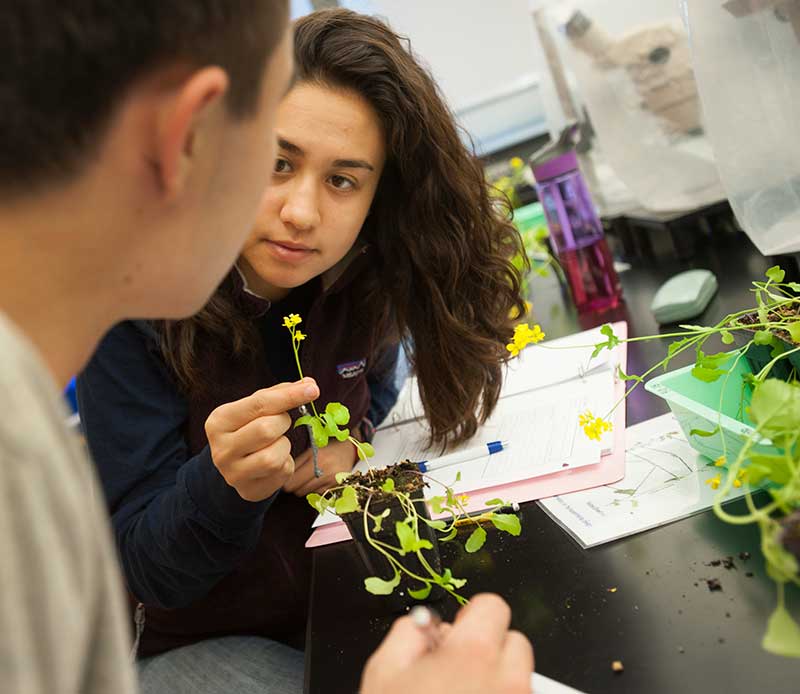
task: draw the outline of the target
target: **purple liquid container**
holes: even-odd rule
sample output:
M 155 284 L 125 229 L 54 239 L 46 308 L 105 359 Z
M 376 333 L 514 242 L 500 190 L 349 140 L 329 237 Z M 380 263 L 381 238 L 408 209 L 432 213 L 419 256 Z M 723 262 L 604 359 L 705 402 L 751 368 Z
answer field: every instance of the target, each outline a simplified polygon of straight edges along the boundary
M 573 300 L 579 312 L 598 311 L 615 308 L 621 299 L 621 288 L 606 241 L 602 226 L 579 168 L 572 140 L 575 126 L 570 126 L 563 131 L 559 139 L 532 155 L 530 162 L 536 182 L 536 186 L 548 223 L 551 244 L 568 281 Z

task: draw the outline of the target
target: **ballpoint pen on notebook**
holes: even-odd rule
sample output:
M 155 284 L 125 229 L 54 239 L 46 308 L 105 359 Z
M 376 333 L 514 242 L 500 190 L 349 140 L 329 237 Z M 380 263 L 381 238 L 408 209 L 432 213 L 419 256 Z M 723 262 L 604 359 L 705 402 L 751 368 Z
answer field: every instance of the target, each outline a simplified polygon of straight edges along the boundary
M 417 464 L 421 472 L 429 472 L 444 467 L 481 458 L 501 451 L 507 449 L 509 445 L 508 442 L 500 441 L 493 441 L 482 445 L 461 450 L 434 459 L 418 462 Z

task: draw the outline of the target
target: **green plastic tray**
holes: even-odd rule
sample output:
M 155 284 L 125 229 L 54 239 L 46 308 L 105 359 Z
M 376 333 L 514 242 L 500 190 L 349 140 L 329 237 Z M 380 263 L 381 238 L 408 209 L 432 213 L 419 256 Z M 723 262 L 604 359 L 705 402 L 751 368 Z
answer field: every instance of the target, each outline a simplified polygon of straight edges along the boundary
M 692 447 L 700 453 L 714 460 L 726 453 L 729 461 L 734 461 L 753 429 L 752 422 L 747 414 L 751 396 L 751 387 L 743 384 L 743 376 L 752 372 L 745 359 L 740 359 L 733 368 L 729 376 L 723 377 L 712 383 L 700 381 L 691 375 L 692 366 L 676 370 L 655 378 L 644 384 L 647 390 L 666 400 Z M 753 452 L 766 453 L 779 453 L 767 438 L 761 442 L 753 447 Z M 694 430 L 713 431 L 719 424 L 721 431 L 705 437 L 690 433 Z

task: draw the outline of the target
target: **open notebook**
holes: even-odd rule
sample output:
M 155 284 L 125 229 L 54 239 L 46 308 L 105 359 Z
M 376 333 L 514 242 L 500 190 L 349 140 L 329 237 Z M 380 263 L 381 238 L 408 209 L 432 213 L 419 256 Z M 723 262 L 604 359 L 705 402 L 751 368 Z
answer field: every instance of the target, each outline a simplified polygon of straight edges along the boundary
M 606 414 L 624 391 L 624 385 L 615 378 L 616 365 L 625 366 L 625 345 L 618 346 L 613 352 L 605 351 L 596 359 L 590 360 L 593 344 L 606 340 L 597 329 L 529 347 L 509 365 L 499 403 L 492 416 L 465 447 L 496 440 L 509 441 L 508 450 L 434 471 L 432 478 L 452 487 L 458 493 L 470 493 L 469 511 L 481 511 L 486 500 L 498 496 L 518 502 L 541 498 L 616 481 L 624 475 L 624 406 L 615 411 L 614 429 L 599 442 L 589 440 L 579 427 L 578 416 L 588 408 L 596 414 Z M 356 469 L 384 466 L 403 459 L 424 460 L 438 455 L 425 448 L 427 433 L 414 378 L 409 380 L 387 421 L 378 431 L 373 442 L 377 455 L 369 461 L 360 463 Z M 329 513 L 315 520 L 315 530 L 306 546 L 316 546 L 349 539 L 347 528 L 335 515 Z M 431 496 L 442 494 L 442 487 L 432 481 L 426 493 Z M 616 335 L 623 337 L 627 334 L 625 322 L 614 325 Z M 458 472 L 462 480 L 453 484 Z

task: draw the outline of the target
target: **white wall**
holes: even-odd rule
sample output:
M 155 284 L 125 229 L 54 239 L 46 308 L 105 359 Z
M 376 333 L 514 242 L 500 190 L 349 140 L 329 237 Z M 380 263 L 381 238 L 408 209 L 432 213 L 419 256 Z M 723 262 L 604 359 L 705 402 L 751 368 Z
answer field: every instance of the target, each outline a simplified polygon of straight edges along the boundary
M 549 88 L 549 78 L 530 16 L 527 0 L 368 0 L 376 14 L 385 17 L 396 31 L 409 37 L 414 51 L 427 63 L 441 87 L 451 107 L 475 140 L 479 152 L 492 151 L 545 132 L 547 128 L 541 88 Z

